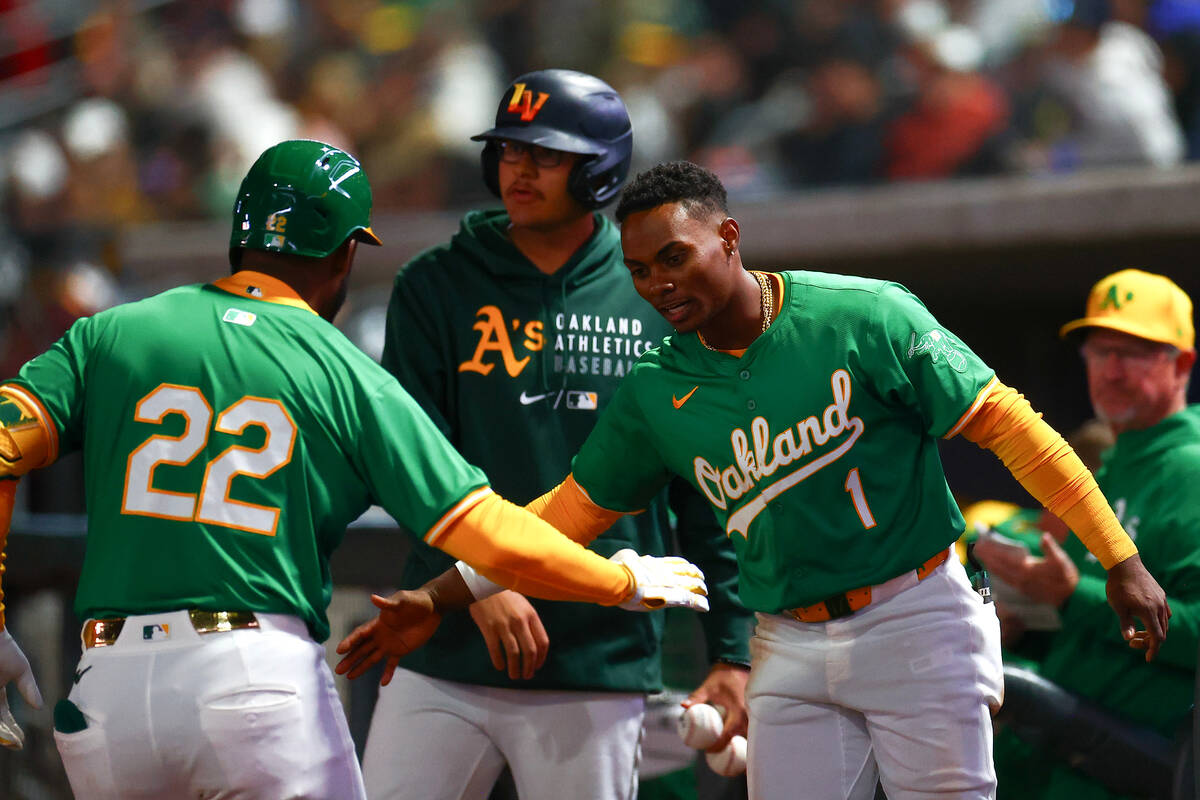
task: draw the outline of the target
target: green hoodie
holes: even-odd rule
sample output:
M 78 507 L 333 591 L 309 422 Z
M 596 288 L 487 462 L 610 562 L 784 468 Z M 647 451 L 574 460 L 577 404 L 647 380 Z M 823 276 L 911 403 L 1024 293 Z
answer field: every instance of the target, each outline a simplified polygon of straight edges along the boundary
M 641 354 L 672 332 L 663 318 L 633 291 L 614 224 L 597 213 L 594 235 L 553 276 L 542 273 L 509 241 L 507 213 L 500 210 L 468 213 L 452 241 L 418 255 L 398 273 L 389 305 L 383 363 L 399 380 L 469 462 L 482 468 L 501 497 L 523 505 L 558 484 L 570 471 L 572 459 L 616 389 Z M 492 666 L 482 637 L 469 614 L 449 615 L 429 643 L 400 662 L 402 667 L 440 678 L 474 684 L 514 688 L 655 691 L 661 688 L 660 644 L 663 613 L 642 614 L 584 604 L 533 601 L 550 638 L 548 662 L 530 680 L 513 681 Z M 735 554 L 703 498 L 680 481 L 670 487 L 670 506 L 677 516 L 681 552 L 705 571 L 713 611 L 701 616 L 711 661 L 721 658 L 747 662 L 750 615 L 737 602 Z M 606 557 L 627 546 L 643 554 L 660 555 L 673 549 L 665 493 L 643 514 L 623 517 L 590 546 Z M 402 585 L 418 586 L 448 568 L 453 561 L 441 552 L 418 543 L 406 567 Z
M 1186 716 L 1193 701 L 1197 648 L 1200 643 L 1200 406 L 1191 406 L 1146 429 L 1123 432 L 1104 456 L 1096 481 L 1137 546 L 1144 565 L 1165 590 L 1172 612 L 1168 636 L 1154 662 L 1145 663 L 1142 653 L 1130 649 L 1121 637 L 1117 621 L 1106 601 L 1105 571 L 1074 536 L 1063 546 L 1081 570 L 1079 585 L 1062 609 L 1063 628 L 1043 662 L 1042 675 L 1064 687 L 1094 699 L 1124 718 L 1153 726 L 1167 736 L 1175 735 L 1175 726 Z

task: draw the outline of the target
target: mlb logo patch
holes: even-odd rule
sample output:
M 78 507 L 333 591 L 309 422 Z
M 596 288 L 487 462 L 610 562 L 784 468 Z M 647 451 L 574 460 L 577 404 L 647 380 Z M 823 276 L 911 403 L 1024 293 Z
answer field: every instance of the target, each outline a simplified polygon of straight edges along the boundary
M 256 320 L 256 314 L 246 311 L 233 308 L 229 308 L 221 319 L 225 322 L 245 326 L 252 326 Z
M 598 406 L 598 398 L 597 393 L 584 391 L 568 391 L 566 399 L 566 408 L 574 410 L 596 410 Z
M 170 638 L 169 627 L 169 623 L 163 623 L 159 624 L 143 625 L 143 641 L 162 641 Z

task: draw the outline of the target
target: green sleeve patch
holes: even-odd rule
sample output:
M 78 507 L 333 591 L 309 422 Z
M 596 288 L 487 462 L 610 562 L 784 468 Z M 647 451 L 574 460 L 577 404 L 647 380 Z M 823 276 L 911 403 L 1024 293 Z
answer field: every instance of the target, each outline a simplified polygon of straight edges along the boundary
M 37 420 L 26 412 L 23 407 L 10 397 L 0 394 L 0 427 L 9 428 L 30 424 L 36 424 Z
M 967 369 L 967 358 L 958 348 L 958 343 L 945 332 L 934 329 L 921 334 L 919 338 L 916 331 L 912 331 L 907 357 L 913 359 L 928 354 L 933 364 L 937 364 L 943 360 L 956 372 L 965 373 Z

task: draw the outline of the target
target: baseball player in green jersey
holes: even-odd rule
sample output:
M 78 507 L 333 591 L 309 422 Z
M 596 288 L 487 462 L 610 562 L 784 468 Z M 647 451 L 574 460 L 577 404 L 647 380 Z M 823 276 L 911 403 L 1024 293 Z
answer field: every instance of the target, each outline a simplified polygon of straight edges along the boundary
M 959 560 L 947 557 L 964 524 L 942 473 L 935 438 L 961 434 L 993 450 L 1032 494 L 1063 518 L 1109 569 L 1108 592 L 1131 644 L 1155 652 L 1167 629 L 1168 604 L 1086 469 L 1058 434 L 902 287 L 879 281 L 807 272 L 754 273 L 741 264 L 739 225 L 729 217 L 724 188 L 712 172 L 678 161 L 652 168 L 629 183 L 617 208 L 624 257 L 636 290 L 673 325 L 677 333 L 640 358 L 579 452 L 567 480 L 529 507 L 578 541 L 586 541 L 616 516 L 640 510 L 672 474 L 685 477 L 705 495 L 738 551 L 740 599 L 758 613 L 747 698 L 750 711 L 748 777 L 751 797 L 871 798 L 878 777 L 890 798 L 987 798 L 995 794 L 990 715 L 1002 699 L 999 630 L 993 608 L 974 592 Z M 392 647 L 393 627 L 375 625 L 370 646 Z M 1143 621 L 1150 635 L 1134 636 L 1134 616 Z
M 89 533 L 74 609 L 85 622 L 82 654 L 69 698 L 55 708 L 56 740 L 76 798 L 253 797 L 364 798 L 356 757 L 320 642 L 328 635 L 329 557 L 349 523 L 375 501 L 429 544 L 475 563 L 494 579 L 536 595 L 637 607 L 704 604 L 698 572 L 685 562 L 615 553 L 611 561 L 587 551 L 492 492 L 482 471 L 464 462 L 398 383 L 329 324 L 342 302 L 357 243 L 379 244 L 370 227 L 371 191 L 359 162 L 341 150 L 314 141 L 288 141 L 268 149 L 247 172 L 235 204 L 230 252 L 233 275 L 208 284 L 185 286 L 78 321 L 50 350 L 29 362 L 0 391 L 0 477 L 19 475 L 73 449 L 84 450 Z M 0 638 L 0 686 L 23 673 L 12 669 L 16 644 Z M 425 612 L 465 605 L 472 598 L 441 596 L 436 610 L 424 594 Z
M 501 97 L 494 127 L 481 135 L 484 180 L 502 200 L 505 208 L 469 213 L 450 242 L 421 254 L 398 272 L 389 306 L 383 362 L 467 460 L 483 469 L 496 491 L 517 502 L 531 501 L 561 481 L 575 453 L 639 356 L 663 338 L 670 329 L 630 288 L 616 226 L 595 210 L 615 199 L 629 169 L 633 141 L 630 120 L 617 91 L 592 75 L 554 68 L 519 76 Z M 470 614 L 447 618 L 427 645 L 404 658 L 393 678 L 380 689 L 363 758 L 364 781 L 372 800 L 485 798 L 507 762 L 522 800 L 570 797 L 621 800 L 638 792 L 638 759 L 647 693 L 661 690 L 662 614 L 630 615 L 592 605 L 530 601 L 512 591 L 473 604 Z M 744 687 L 748 672 L 750 614 L 735 600 L 736 562 L 732 548 L 701 495 L 681 480 L 671 492 L 683 554 L 704 570 L 712 610 L 701 617 L 712 670 L 692 698 L 726 707 L 727 737 L 745 732 Z M 642 514 L 621 519 L 589 546 L 605 556 L 625 547 L 662 555 L 672 540 L 666 498 L 660 497 Z M 420 586 L 452 565 L 454 560 L 432 547 L 416 546 L 405 568 L 402 586 Z
M 1186 404 L 1186 392 L 1195 356 L 1192 303 L 1185 293 L 1167 277 L 1127 269 L 1101 279 L 1089 293 L 1085 316 L 1064 326 L 1063 336 L 1078 330 L 1093 410 L 1116 434 L 1115 445 L 1105 453 L 1095 478 L 1150 569 L 1163 585 L 1173 612 L 1172 635 L 1151 665 L 1139 664 L 1107 622 L 1103 569 L 1076 539 L 1067 539 L 1060 548 L 1052 537 L 1041 537 L 1044 557 L 1012 555 L 981 541 L 975 552 L 991 571 L 1032 598 L 1059 607 L 1062 624 L 1036 662 L 1037 673 L 1061 687 L 1089 699 L 1122 720 L 1155 729 L 1171 740 L 1192 706 L 1200 631 L 1200 508 L 1196 494 L 1200 481 L 1200 406 Z M 1117 796 L 1092 779 L 1032 747 L 1016 745 L 1010 732 L 997 741 L 997 764 L 1002 798 L 1105 798 Z

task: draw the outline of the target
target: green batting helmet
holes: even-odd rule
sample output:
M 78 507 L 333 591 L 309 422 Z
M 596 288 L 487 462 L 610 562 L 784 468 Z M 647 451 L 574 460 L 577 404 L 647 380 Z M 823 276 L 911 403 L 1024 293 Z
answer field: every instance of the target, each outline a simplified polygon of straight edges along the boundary
M 268 148 L 251 167 L 242 182 L 234 205 L 230 249 L 231 265 L 238 267 L 238 250 L 242 248 L 321 258 L 335 251 L 351 236 L 371 245 L 383 244 L 370 227 L 372 196 L 369 181 L 358 160 L 338 148 L 313 140 L 288 140 Z

